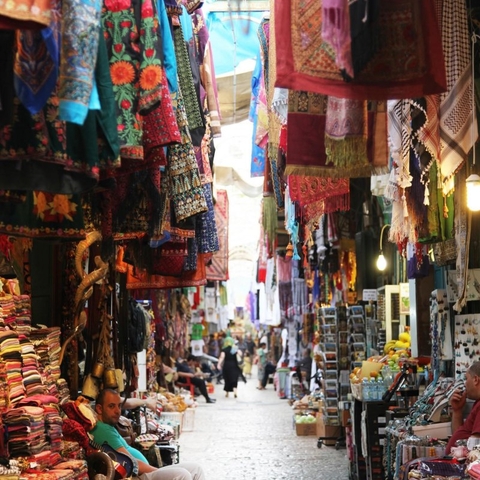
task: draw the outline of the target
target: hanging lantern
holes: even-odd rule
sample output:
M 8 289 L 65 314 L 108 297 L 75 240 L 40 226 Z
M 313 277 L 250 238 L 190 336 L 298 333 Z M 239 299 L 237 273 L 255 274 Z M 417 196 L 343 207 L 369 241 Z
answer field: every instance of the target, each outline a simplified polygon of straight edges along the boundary
M 480 176 L 476 174 L 471 174 L 466 180 L 467 207 L 470 211 L 480 211 Z

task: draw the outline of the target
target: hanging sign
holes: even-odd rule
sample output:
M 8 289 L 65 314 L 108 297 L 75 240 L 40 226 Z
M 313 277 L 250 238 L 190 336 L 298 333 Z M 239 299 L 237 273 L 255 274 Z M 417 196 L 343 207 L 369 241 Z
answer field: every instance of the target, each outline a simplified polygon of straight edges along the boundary
M 378 295 L 378 291 L 375 289 L 364 289 L 362 293 L 362 300 L 365 301 L 377 301 Z

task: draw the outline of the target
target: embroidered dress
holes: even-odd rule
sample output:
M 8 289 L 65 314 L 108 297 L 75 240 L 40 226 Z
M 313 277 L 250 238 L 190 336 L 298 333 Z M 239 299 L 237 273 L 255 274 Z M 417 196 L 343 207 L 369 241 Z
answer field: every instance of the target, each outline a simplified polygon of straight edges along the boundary
M 142 120 L 141 116 L 146 114 L 162 100 L 162 80 L 161 49 L 159 45 L 158 28 L 158 21 L 155 4 L 150 0 L 105 0 L 102 11 L 102 23 L 109 56 L 110 70 L 117 107 L 117 128 L 121 146 L 121 157 L 143 159 L 143 143 Z
M 196 92 L 190 59 L 189 52 L 186 45 L 182 27 L 181 24 L 174 28 L 174 35 L 173 33 L 177 61 L 179 84 L 183 98 L 190 132 L 197 129 L 203 129 L 205 125 L 199 105 L 199 99 Z M 204 133 L 202 130 L 200 140 Z M 182 17 L 187 14 L 185 12 Z
M 182 143 L 170 146 L 167 154 L 170 197 L 173 203 L 173 207 L 177 221 L 181 221 L 196 214 L 204 212 L 208 210 L 202 185 L 198 166 L 193 146 L 190 138 L 183 99 L 179 96 L 176 113 L 177 113 L 177 122 L 180 128 L 183 137 Z

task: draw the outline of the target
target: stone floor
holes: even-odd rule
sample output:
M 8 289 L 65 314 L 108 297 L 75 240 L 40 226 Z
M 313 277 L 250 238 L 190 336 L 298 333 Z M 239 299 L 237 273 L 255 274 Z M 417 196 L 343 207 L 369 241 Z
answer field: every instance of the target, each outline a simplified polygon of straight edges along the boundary
M 222 385 L 215 385 L 215 393 L 211 396 L 218 401 L 214 404 L 206 404 L 202 396 L 197 399 L 199 405 L 196 410 L 193 431 L 183 431 L 180 437 L 180 461 L 195 461 L 201 464 L 209 480 L 348 480 L 348 462 L 345 449 L 337 450 L 333 447 L 317 448 L 317 436 L 296 436 L 292 420 L 292 411 L 287 400 L 280 400 L 270 384 L 265 391 L 256 390 L 257 382 L 255 376 L 245 384 L 239 384 L 238 398 L 225 398 Z

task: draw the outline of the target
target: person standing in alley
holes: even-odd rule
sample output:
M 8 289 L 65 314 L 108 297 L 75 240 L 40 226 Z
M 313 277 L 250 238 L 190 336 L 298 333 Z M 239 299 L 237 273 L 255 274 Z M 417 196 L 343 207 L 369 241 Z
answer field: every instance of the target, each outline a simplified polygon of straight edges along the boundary
M 242 367 L 243 374 L 247 379 L 247 377 L 251 378 L 252 364 L 252 357 L 249 352 L 250 351 L 246 350 L 243 357 L 243 369 Z
M 224 338 L 223 346 L 218 363 L 218 367 L 222 372 L 224 383 L 224 391 L 226 392 L 225 396 L 228 397 L 230 392 L 234 392 L 234 397 L 237 398 L 237 394 L 238 380 L 239 376 L 243 376 L 238 363 L 237 354 L 241 356 L 241 352 L 235 345 L 233 338 L 229 337 Z
M 255 359 L 255 362 L 257 366 L 257 372 L 258 384 L 257 389 L 264 390 L 263 384 L 263 380 L 265 372 L 265 367 L 267 363 L 266 344 L 265 342 L 261 342 L 257 351 Z

